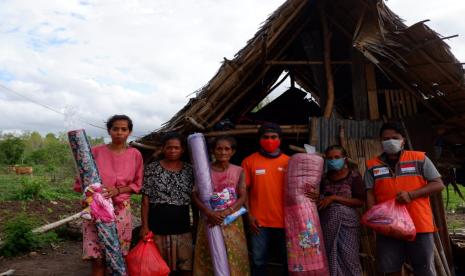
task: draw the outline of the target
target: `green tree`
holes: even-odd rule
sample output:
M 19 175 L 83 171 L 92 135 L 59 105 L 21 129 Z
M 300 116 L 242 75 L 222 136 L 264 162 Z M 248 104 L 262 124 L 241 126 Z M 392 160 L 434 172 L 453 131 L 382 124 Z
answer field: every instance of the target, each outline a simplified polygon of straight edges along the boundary
M 30 136 L 29 140 L 30 146 L 32 150 L 36 150 L 42 147 L 43 145 L 43 139 L 41 135 L 36 131 L 35 131 L 31 133 Z
M 24 133 L 21 137 L 25 145 L 25 149 L 24 154 L 26 157 L 34 151 L 42 147 L 43 145 L 43 139 L 39 132 L 33 131 L 35 132 L 29 132 L 29 131 Z
M 92 146 L 103 144 L 104 144 L 104 138 L 102 137 L 95 138 L 89 137 L 88 136 L 89 142 L 91 145 Z
M 13 136 L 14 135 L 7 135 L 2 138 L 4 138 L 0 143 L 0 162 L 4 164 L 12 165 L 20 163 L 25 147 L 23 140 L 21 138 Z
M 47 133 L 45 137 L 44 142 L 45 145 L 50 144 L 52 144 L 60 141 L 59 140 L 55 135 L 56 134 L 51 133 Z
M 27 162 L 32 165 L 38 165 L 46 172 L 51 176 L 53 181 L 57 178 L 59 179 L 74 173 L 75 170 L 74 165 L 74 160 L 72 156 L 72 153 L 67 141 L 63 141 L 58 139 L 53 135 L 48 134 L 44 140 L 44 146 L 30 153 L 26 158 Z

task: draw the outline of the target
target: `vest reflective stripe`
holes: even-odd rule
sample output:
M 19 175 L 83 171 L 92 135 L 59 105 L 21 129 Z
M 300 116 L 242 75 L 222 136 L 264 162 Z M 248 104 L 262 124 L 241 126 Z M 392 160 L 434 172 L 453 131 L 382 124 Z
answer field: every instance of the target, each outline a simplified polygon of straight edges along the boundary
M 389 166 L 381 161 L 378 156 L 366 162 L 367 168 L 374 177 L 374 193 L 377 204 L 396 197 L 396 194 L 400 191 L 412 191 L 424 186 L 428 183 L 423 176 L 423 165 L 425 158 L 425 152 L 409 151 L 404 151 L 401 156 L 399 162 L 396 167 L 396 172 L 390 171 Z M 427 232 L 434 232 L 435 230 L 429 197 L 417 198 L 406 206 L 412 218 L 418 233 Z

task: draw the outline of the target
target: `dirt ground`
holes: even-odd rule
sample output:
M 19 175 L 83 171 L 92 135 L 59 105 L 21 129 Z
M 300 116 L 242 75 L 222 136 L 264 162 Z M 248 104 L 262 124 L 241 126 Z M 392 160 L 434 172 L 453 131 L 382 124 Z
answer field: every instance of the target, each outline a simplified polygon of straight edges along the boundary
M 16 216 L 20 213 L 24 212 L 29 216 L 37 218 L 41 224 L 45 224 L 50 223 L 79 212 L 82 209 L 77 200 L 54 200 L 50 201 L 42 200 L 37 201 L 0 201 L 0 234 L 1 232 L 5 221 Z
M 73 240 L 65 240 L 56 244 L 29 253 L 25 255 L 13 258 L 8 258 L 0 257 L 0 274 L 8 270 L 12 269 L 16 270 L 14 275 L 90 275 L 90 264 L 81 260 L 81 241 L 75 239 L 80 235 L 75 235 Z M 45 224 L 56 221 L 65 217 L 79 212 L 81 208 L 76 200 L 64 200 L 44 201 L 6 201 L 0 202 L 0 234 L 4 225 L 4 222 L 20 213 L 24 212 L 33 217 L 37 218 L 40 224 Z
M 16 270 L 14 275 L 36 275 L 40 276 L 53 275 L 72 275 L 81 276 L 90 275 L 90 263 L 81 260 L 81 241 L 65 241 L 55 245 L 55 248 L 50 247 L 35 251 L 23 256 L 8 259 L 0 257 L 0 274 L 8 270 L 12 269 Z

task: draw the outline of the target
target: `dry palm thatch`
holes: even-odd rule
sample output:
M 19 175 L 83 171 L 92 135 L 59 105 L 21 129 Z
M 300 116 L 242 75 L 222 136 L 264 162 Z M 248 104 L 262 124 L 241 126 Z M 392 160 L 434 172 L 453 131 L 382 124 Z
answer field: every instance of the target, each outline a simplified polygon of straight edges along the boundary
M 393 84 L 406 91 L 434 118 L 434 123 L 448 124 L 459 128 L 465 124 L 465 116 L 463 106 L 465 102 L 465 89 L 463 85 L 464 72 L 461 64 L 453 55 L 442 37 L 429 28 L 423 21 L 409 27 L 381 1 L 365 0 L 353 0 L 349 1 L 337 0 L 318 1 L 302 0 L 288 0 L 267 19 L 252 39 L 230 60 L 225 58 L 217 73 L 205 86 L 194 92 L 195 96 L 187 104 L 159 129 L 136 142 L 144 144 L 156 144 L 159 133 L 176 130 L 185 133 L 211 130 L 216 123 L 225 118 L 229 118 L 236 121 L 245 116 L 265 97 L 284 70 L 291 70 L 295 82 L 311 94 L 316 99 L 324 98 L 326 93 L 324 78 L 321 72 L 323 62 L 322 34 L 318 6 L 322 6 L 324 15 L 328 22 L 332 39 L 332 67 L 342 67 L 355 63 L 347 52 L 353 47 L 362 53 L 366 59 L 376 65 L 388 78 Z M 348 102 L 341 99 L 336 87 L 336 110 L 343 110 L 341 116 L 348 118 L 353 117 L 350 110 L 344 113 Z M 341 56 L 340 60 L 335 60 L 335 56 Z

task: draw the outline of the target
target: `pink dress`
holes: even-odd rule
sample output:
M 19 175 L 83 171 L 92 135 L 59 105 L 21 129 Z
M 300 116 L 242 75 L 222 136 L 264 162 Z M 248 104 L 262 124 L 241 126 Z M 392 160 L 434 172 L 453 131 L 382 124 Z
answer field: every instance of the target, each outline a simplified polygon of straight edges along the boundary
M 100 145 L 92 148 L 92 153 L 96 162 L 104 186 L 110 188 L 119 187 L 117 188 L 130 187 L 133 193 L 138 193 L 142 187 L 143 169 L 143 160 L 139 151 L 133 148 L 129 148 L 124 152 L 117 154 L 108 149 L 107 145 Z M 131 241 L 132 227 L 132 220 L 130 204 L 130 199 L 131 193 L 122 193 L 112 198 L 115 207 L 116 225 L 123 253 L 123 255 L 127 255 Z M 92 221 L 83 220 L 83 258 L 86 259 L 102 257 L 102 248 L 98 239 L 97 232 L 95 225 Z M 79 181 L 76 181 L 74 188 L 75 191 L 81 192 Z

